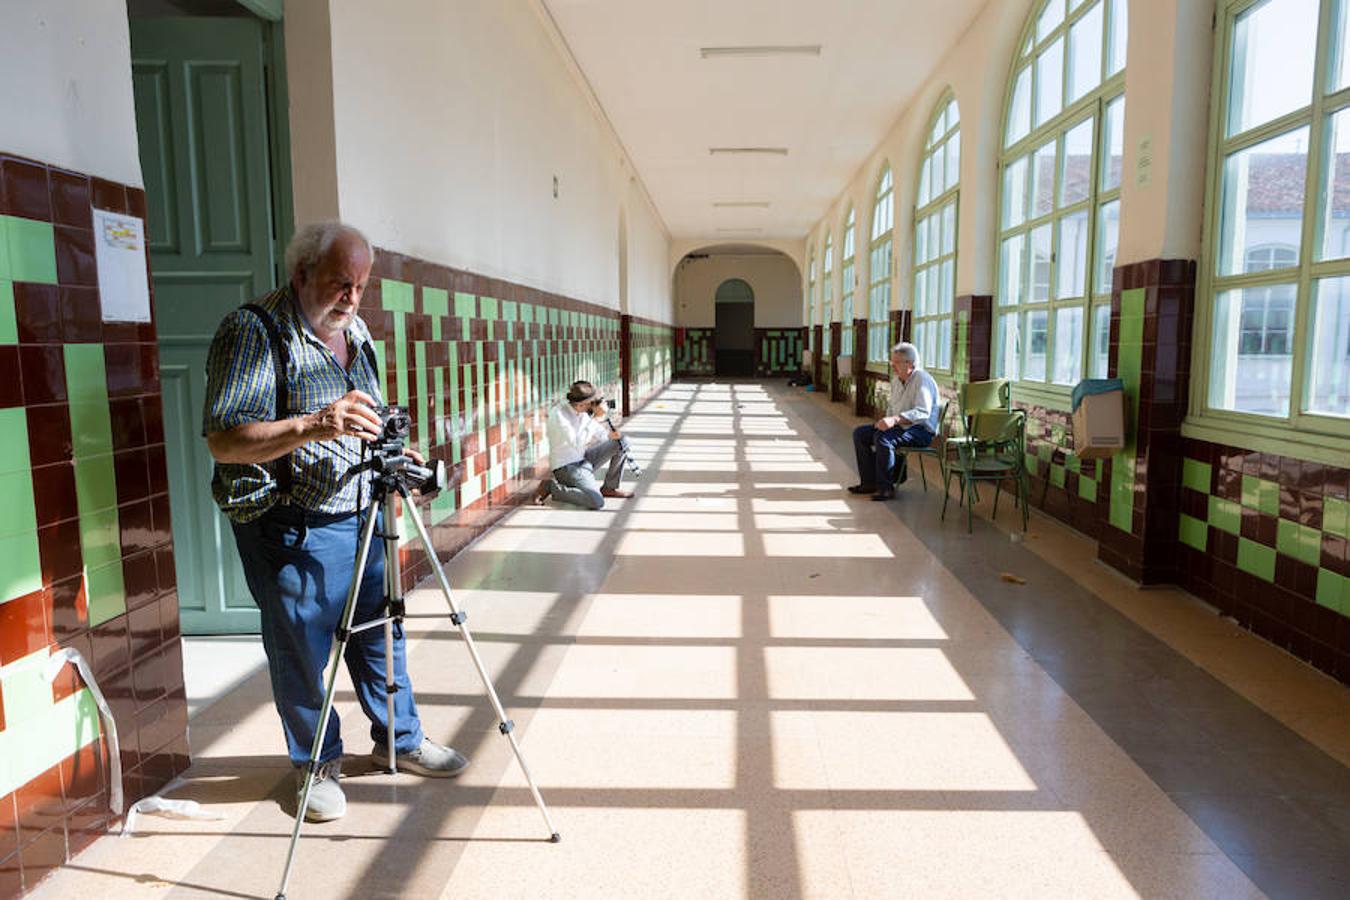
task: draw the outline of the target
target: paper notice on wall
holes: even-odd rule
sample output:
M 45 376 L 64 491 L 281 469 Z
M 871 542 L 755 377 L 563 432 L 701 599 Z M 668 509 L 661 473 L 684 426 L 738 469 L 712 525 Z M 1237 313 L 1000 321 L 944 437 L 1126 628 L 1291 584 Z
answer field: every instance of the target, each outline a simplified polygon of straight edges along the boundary
M 1151 182 L 1153 162 L 1153 152 L 1151 136 L 1144 136 L 1139 141 L 1136 159 L 1136 185 L 1140 187 L 1148 186 Z
M 139 218 L 97 209 L 93 211 L 95 248 L 103 321 L 146 322 L 151 321 L 146 255 L 144 222 Z

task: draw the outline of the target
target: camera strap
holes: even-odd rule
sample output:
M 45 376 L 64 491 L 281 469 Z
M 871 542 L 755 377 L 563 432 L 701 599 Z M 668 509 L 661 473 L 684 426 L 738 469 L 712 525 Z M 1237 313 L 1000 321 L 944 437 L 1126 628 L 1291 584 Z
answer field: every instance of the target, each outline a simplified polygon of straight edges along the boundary
M 268 336 L 275 373 L 275 383 L 274 400 L 275 406 L 274 419 L 279 421 L 286 417 L 289 410 L 289 388 L 287 372 L 289 360 L 288 348 L 282 339 L 274 319 L 263 307 L 255 303 L 249 303 L 240 307 L 254 314 L 262 324 Z M 290 503 L 292 484 L 291 453 L 272 461 L 273 473 L 279 495 L 279 502 Z

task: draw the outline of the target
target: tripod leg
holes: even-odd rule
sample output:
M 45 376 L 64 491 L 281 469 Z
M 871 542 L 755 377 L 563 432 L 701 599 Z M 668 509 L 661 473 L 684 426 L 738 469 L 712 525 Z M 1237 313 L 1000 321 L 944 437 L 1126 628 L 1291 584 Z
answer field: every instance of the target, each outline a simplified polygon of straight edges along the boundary
M 477 650 L 473 637 L 466 624 L 467 617 L 460 610 L 454 598 L 448 579 L 436 553 L 429 534 L 419 515 L 415 513 L 408 518 L 413 522 L 451 612 L 451 621 L 458 627 L 499 722 L 499 730 L 507 738 L 552 840 L 555 844 L 562 839 L 557 830 L 525 760 L 514 733 L 514 724 L 509 718 L 501 703 L 494 686 Z
M 285 900 L 285 894 L 293 864 L 299 836 L 305 817 L 326 729 L 332 708 L 338 671 L 344 657 L 355 612 L 356 600 L 367 561 L 377 517 L 378 500 L 372 499 L 361 536 L 353 579 L 342 615 L 338 633 L 338 643 L 332 658 L 319 719 L 314 738 L 279 889 L 275 900 Z
M 397 770 L 395 743 L 395 697 L 397 690 L 394 656 L 393 617 L 397 616 L 400 620 L 403 614 L 398 549 L 396 508 L 392 494 L 387 494 L 384 503 L 384 522 L 386 598 L 389 605 L 387 613 L 391 618 L 385 622 L 384 629 L 386 669 L 387 739 L 387 772 L 394 775 Z

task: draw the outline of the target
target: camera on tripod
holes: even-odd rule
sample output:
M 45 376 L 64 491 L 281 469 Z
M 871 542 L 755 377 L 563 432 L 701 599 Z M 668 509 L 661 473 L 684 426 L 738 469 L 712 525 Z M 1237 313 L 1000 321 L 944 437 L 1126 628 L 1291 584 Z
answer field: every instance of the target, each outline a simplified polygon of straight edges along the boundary
M 372 446 L 372 468 L 382 476 L 394 479 L 409 491 L 416 491 L 426 498 L 437 494 L 446 484 L 446 467 L 444 462 L 439 460 L 428 461 L 426 465 L 418 465 L 405 452 L 405 440 L 410 436 L 411 418 L 406 406 L 377 406 L 374 411 L 381 421 L 381 433 Z
M 627 437 L 621 435 L 618 440 L 621 449 L 625 455 L 625 466 L 634 477 L 640 477 L 642 473 L 641 465 L 634 459 Z M 615 399 L 603 398 L 597 398 L 592 404 L 592 410 L 604 411 L 606 423 L 612 431 L 618 431 L 617 426 L 609 419 L 609 413 L 617 408 Z

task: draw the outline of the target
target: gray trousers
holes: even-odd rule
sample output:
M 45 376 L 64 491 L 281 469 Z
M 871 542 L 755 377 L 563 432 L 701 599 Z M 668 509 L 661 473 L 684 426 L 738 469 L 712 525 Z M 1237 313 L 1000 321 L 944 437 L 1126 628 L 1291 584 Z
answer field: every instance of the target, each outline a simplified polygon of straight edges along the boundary
M 595 479 L 595 469 L 608 460 L 609 466 L 603 484 L 604 489 L 613 490 L 618 489 L 622 476 L 626 457 L 617 440 L 609 439 L 588 449 L 583 460 L 553 470 L 552 477 L 548 485 L 549 492 L 553 500 L 592 509 L 601 509 L 606 501 Z

